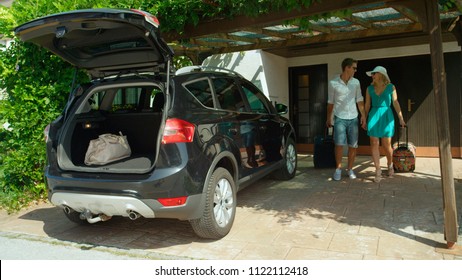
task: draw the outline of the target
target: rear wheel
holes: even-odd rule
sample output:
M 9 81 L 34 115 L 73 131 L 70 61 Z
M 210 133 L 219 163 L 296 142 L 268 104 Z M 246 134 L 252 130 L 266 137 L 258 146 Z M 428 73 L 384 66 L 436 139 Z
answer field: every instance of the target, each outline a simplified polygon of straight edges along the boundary
M 193 220 L 190 220 L 190 224 L 197 235 L 202 238 L 219 239 L 227 235 L 231 228 L 234 220 L 236 209 L 236 186 L 233 178 L 229 171 L 220 167 L 214 171 L 205 186 L 205 190 L 206 202 L 204 211 L 201 218 Z
M 288 138 L 285 150 L 284 157 L 284 163 L 279 170 L 278 170 L 274 173 L 274 177 L 277 179 L 282 180 L 288 180 L 292 179 L 295 175 L 297 166 L 297 155 L 295 143 L 293 139 L 292 138 Z

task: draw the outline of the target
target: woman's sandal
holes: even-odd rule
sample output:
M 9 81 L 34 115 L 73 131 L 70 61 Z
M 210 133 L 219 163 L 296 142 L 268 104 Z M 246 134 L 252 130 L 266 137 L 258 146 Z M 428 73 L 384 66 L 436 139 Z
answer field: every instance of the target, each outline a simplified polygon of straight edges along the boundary
M 381 170 L 376 170 L 376 174 L 374 179 L 374 183 L 375 182 L 377 183 L 381 181 Z
M 388 177 L 392 177 L 394 175 L 394 171 L 393 164 L 392 164 L 388 166 Z

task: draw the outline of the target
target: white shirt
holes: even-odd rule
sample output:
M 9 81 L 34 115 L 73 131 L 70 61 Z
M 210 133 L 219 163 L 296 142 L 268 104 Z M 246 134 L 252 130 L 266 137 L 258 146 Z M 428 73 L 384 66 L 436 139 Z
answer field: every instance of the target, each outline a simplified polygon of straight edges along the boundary
M 353 119 L 358 117 L 358 113 L 357 104 L 359 102 L 364 101 L 361 91 L 360 84 L 359 80 L 353 77 L 349 80 L 347 84 L 340 78 L 340 75 L 339 75 L 333 79 L 329 82 L 328 89 L 328 103 L 334 105 L 333 114 L 338 117 L 344 119 Z

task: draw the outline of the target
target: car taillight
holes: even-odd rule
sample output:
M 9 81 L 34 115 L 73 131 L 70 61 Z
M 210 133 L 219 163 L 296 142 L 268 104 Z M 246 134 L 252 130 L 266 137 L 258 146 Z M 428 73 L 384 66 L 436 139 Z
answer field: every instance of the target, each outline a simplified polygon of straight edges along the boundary
M 180 119 L 173 118 L 171 119 L 167 119 L 166 124 L 164 130 L 162 141 L 163 144 L 174 143 L 188 142 L 192 142 L 193 140 L 195 130 L 195 126 L 190 123 Z
M 159 27 L 160 23 L 156 16 L 153 15 L 147 12 L 135 9 L 131 9 L 131 11 L 135 12 L 144 16 L 146 20 L 147 21 L 151 24 L 157 28 Z
M 47 142 L 49 138 L 49 133 L 50 127 L 49 123 L 45 128 L 43 134 L 44 132 L 44 138 L 45 142 Z
M 156 199 L 164 206 L 168 206 L 166 207 L 173 206 L 178 206 L 186 204 L 187 196 L 182 196 L 184 197 L 166 198 L 160 198 Z

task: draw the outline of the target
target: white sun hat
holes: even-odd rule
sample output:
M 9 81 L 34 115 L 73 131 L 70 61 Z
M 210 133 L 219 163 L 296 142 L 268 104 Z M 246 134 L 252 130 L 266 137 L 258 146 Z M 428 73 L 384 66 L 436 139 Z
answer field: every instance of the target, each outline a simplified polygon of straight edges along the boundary
M 372 76 L 372 73 L 380 73 L 385 76 L 385 78 L 389 81 L 387 82 L 391 82 L 391 81 L 387 73 L 386 67 L 385 69 L 383 66 L 377 66 L 371 71 L 369 71 L 365 73 L 369 76 Z

